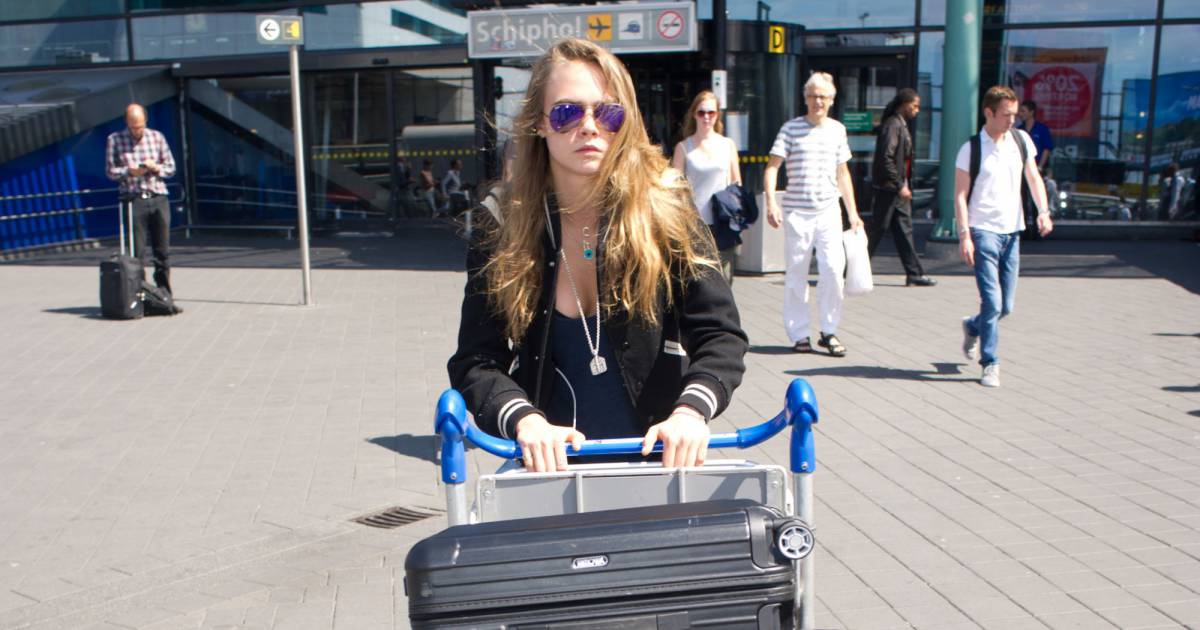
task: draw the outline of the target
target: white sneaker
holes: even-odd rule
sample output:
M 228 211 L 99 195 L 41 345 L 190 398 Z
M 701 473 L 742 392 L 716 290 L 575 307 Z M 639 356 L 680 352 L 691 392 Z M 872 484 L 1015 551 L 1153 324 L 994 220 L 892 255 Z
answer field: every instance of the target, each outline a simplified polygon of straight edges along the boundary
M 994 363 L 983 366 L 982 376 L 980 380 L 980 384 L 985 387 L 991 387 L 995 388 L 1000 387 L 1000 369 L 999 364 Z
M 979 357 L 979 344 L 980 346 L 979 336 L 972 334 L 968 323 L 971 317 L 963 317 L 962 324 L 963 338 L 962 349 L 964 356 L 969 360 L 977 360 Z

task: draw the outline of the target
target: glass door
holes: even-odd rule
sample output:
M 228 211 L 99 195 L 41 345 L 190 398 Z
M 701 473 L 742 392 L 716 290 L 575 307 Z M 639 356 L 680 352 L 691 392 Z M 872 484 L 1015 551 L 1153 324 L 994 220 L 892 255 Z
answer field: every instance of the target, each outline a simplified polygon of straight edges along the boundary
M 448 214 L 451 205 L 442 185 L 449 178 L 458 180 L 465 191 L 475 183 L 473 89 L 470 67 L 344 71 L 314 74 L 310 80 L 310 137 L 313 179 L 311 212 L 314 233 L 372 233 L 400 229 L 407 220 Z M 427 186 L 421 172 L 427 165 L 433 186 Z M 459 166 L 457 176 L 449 173 Z

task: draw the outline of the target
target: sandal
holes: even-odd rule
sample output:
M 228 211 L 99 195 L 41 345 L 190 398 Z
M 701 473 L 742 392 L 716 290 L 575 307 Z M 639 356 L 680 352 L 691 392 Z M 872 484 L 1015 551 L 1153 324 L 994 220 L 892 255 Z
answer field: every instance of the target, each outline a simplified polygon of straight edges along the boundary
M 822 332 L 818 345 L 828 350 L 830 355 L 836 357 L 842 357 L 846 355 L 847 349 L 834 334 L 827 335 Z
M 797 353 L 813 353 L 813 348 L 809 339 L 807 337 L 795 343 L 792 349 Z

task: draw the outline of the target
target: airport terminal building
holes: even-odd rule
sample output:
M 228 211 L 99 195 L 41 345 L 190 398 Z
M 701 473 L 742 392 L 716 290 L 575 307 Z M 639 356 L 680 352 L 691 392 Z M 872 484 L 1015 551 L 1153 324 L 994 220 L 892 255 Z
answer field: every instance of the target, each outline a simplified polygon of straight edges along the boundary
M 426 159 L 439 179 L 456 159 L 464 161 L 464 182 L 475 184 L 496 175 L 510 115 L 519 106 L 531 59 L 518 45 L 527 37 L 580 34 L 611 44 L 631 70 L 650 135 L 670 152 L 692 97 L 720 76 L 727 96 L 725 127 L 740 147 L 744 178 L 755 188 L 772 139 L 782 122 L 802 113 L 801 85 L 811 70 L 831 71 L 840 91 L 833 115 L 848 125 L 857 188 L 866 193 L 876 127 L 886 102 L 902 87 L 917 88 L 924 111 L 914 124 L 916 216 L 935 219 L 947 0 L 718 0 L 541 4 L 503 0 L 383 0 L 366 2 L 219 0 L 0 0 L 0 251 L 13 252 L 107 237 L 116 233 L 116 184 L 104 178 L 104 138 L 124 126 L 122 110 L 131 99 L 147 104 L 151 127 L 165 132 L 181 169 L 170 187 L 174 226 L 294 226 L 296 209 L 294 159 L 306 160 L 310 224 L 315 234 L 357 231 L 387 223 L 397 229 L 432 212 L 415 181 Z M 1200 163 L 1200 0 L 982 0 L 981 87 L 1004 83 L 1036 103 L 1055 143 L 1049 167 L 1060 194 L 1054 202 L 1058 223 L 1093 226 L 1112 236 L 1146 235 L 1149 228 L 1200 227 L 1194 182 Z M 260 44 L 255 17 L 263 14 L 302 16 L 305 41 L 301 54 L 304 154 L 294 155 L 287 48 Z M 1161 201 L 1163 168 L 1175 163 L 1183 177 L 1177 212 L 1169 217 Z

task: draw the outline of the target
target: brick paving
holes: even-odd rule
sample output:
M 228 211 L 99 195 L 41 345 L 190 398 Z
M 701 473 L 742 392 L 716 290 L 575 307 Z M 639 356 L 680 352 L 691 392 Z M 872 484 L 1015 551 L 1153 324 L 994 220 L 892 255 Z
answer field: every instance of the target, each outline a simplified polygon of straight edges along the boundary
M 180 240 L 174 281 L 186 313 L 179 317 L 115 323 L 98 318 L 95 250 L 0 264 L 0 565 L 0 628 L 407 628 L 402 559 L 413 542 L 445 526 L 441 516 L 386 532 L 351 523 L 350 518 L 391 506 L 442 507 L 430 410 L 446 382 L 444 363 L 453 346 L 462 285 L 461 244 L 445 231 L 426 227 L 400 238 L 314 240 L 314 308 L 300 307 L 293 243 L 252 239 Z M 973 279 L 951 263 L 931 263 L 942 285 L 932 289 L 905 289 L 895 257 L 879 258 L 876 292 L 848 300 L 840 336 L 851 351 L 845 359 L 788 353 L 780 322 L 781 277 L 739 277 L 733 286 L 752 345 L 745 382 L 716 430 L 753 423 L 778 411 L 787 381 L 800 375 L 813 383 L 823 411 L 817 434 L 817 620 L 821 628 L 1200 628 L 1200 296 L 1200 247 L 1182 242 L 1082 244 L 1051 241 L 1028 246 L 1014 315 L 1002 323 L 1003 388 L 988 391 L 959 351 L 959 320 L 976 302 Z M 786 464 L 785 439 L 753 450 L 753 459 Z M 475 454 L 473 476 L 498 464 Z

